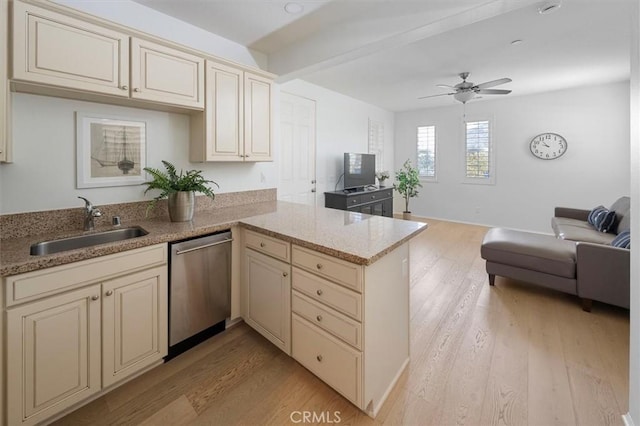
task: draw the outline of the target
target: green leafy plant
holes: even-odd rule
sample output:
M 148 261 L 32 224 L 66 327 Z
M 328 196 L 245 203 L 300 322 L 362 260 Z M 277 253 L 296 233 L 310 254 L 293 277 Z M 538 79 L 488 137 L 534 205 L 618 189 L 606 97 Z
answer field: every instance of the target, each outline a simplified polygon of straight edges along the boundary
M 400 193 L 405 200 L 405 212 L 410 214 L 409 207 L 409 199 L 415 197 L 419 194 L 417 188 L 422 187 L 422 184 L 420 183 L 418 170 L 412 166 L 410 160 L 407 159 L 400 170 L 396 172 L 396 179 L 398 183 L 394 185 L 394 189 Z
M 178 173 L 174 165 L 167 161 L 161 160 L 167 172 L 154 168 L 147 167 L 143 169 L 152 176 L 152 180 L 141 184 L 148 186 L 143 193 L 156 189 L 162 192 L 152 200 L 149 206 L 148 211 L 156 205 L 157 201 L 169 196 L 169 194 L 181 191 L 202 193 L 214 200 L 215 195 L 209 184 L 213 184 L 219 187 L 217 183 L 213 181 L 205 179 L 202 175 L 202 171 L 193 170 L 185 171 L 182 170 Z

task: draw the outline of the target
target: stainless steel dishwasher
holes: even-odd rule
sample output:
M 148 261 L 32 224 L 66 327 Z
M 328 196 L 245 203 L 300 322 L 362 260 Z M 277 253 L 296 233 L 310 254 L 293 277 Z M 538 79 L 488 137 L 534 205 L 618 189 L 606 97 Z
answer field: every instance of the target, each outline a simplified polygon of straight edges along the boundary
M 169 355 L 164 359 L 168 360 L 183 352 L 224 329 L 226 320 L 230 315 L 230 306 L 231 232 L 230 231 L 170 244 L 169 321 Z

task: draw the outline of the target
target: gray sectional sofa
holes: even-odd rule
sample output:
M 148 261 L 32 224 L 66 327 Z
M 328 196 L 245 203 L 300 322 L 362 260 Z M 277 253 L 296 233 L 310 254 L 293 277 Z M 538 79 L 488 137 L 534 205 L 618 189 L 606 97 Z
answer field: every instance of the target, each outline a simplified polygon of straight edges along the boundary
M 630 197 L 621 197 L 608 209 L 616 212 L 616 221 L 609 233 L 600 232 L 587 222 L 589 210 L 557 207 L 551 224 L 556 237 L 498 228 L 491 229 L 485 236 L 481 250 L 481 255 L 486 261 L 486 269 L 489 276 L 489 283 L 493 286 L 496 275 L 517 279 L 579 296 L 582 300 L 583 310 L 590 311 L 593 300 L 623 307 L 629 309 L 630 273 L 630 250 L 610 246 L 617 233 L 630 228 Z

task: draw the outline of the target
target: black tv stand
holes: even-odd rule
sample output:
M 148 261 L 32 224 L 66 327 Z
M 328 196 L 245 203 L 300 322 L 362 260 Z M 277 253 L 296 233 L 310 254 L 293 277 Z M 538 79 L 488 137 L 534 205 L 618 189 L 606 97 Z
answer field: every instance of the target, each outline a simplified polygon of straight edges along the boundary
M 389 217 L 393 217 L 393 187 L 385 188 L 365 189 L 368 187 L 352 188 L 343 190 L 330 192 L 325 192 L 325 207 Z

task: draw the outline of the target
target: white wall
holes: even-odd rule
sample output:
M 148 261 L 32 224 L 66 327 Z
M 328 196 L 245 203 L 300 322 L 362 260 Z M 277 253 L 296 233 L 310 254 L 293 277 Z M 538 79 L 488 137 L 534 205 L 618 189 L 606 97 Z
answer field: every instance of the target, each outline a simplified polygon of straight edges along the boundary
M 492 121 L 493 140 L 496 154 L 496 185 L 463 184 L 463 104 L 396 114 L 395 159 L 396 170 L 408 157 L 415 163 L 416 127 L 420 125 L 436 125 L 438 159 L 438 183 L 425 183 L 418 197 L 411 200 L 410 209 L 415 215 L 551 233 L 550 222 L 554 206 L 566 206 L 590 209 L 599 204 L 609 205 L 619 196 L 628 195 L 630 190 L 629 149 L 629 82 L 623 82 L 599 86 L 566 90 L 526 96 L 514 96 L 466 104 L 466 119 L 489 117 Z M 568 140 L 568 150 L 563 157 L 550 161 L 535 159 L 529 151 L 529 142 L 536 134 L 554 132 L 562 135 Z M 396 210 L 403 206 L 396 202 Z
M 279 86 L 281 91 L 316 100 L 316 165 L 318 204 L 323 206 L 324 202 L 323 192 L 334 190 L 337 180 L 343 172 L 343 152 L 368 152 L 368 133 L 369 119 L 384 123 L 385 138 L 384 153 L 384 159 L 385 169 L 393 170 L 394 158 L 394 113 L 344 95 L 301 80 L 294 80 Z M 341 181 L 337 188 L 341 189 L 343 184 Z
M 277 183 L 275 163 L 228 164 L 224 163 L 189 163 L 189 119 L 188 115 L 129 108 L 25 94 L 13 94 L 14 163 L 1 165 L 0 170 L 0 184 L 3 214 L 73 207 L 78 207 L 82 202 L 75 197 L 82 195 L 98 205 L 142 200 L 144 187 L 138 185 L 106 188 L 76 189 L 76 171 L 75 112 L 80 111 L 128 118 L 137 121 L 145 121 L 147 126 L 147 165 L 162 168 L 161 160 L 169 160 L 179 168 L 203 170 L 206 177 L 217 182 L 221 188 L 215 192 L 226 192 L 275 187 Z M 146 198 L 158 195 L 151 191 Z
M 631 208 L 633 213 L 631 221 L 631 231 L 634 238 L 634 244 L 631 250 L 630 326 L 630 363 L 629 416 L 627 420 L 630 425 L 640 425 L 640 253 L 637 236 L 640 235 L 640 187 L 640 8 L 638 2 L 634 2 L 634 11 L 632 16 L 631 85 L 631 133 L 630 137 L 631 153 L 630 159 L 631 175 Z

